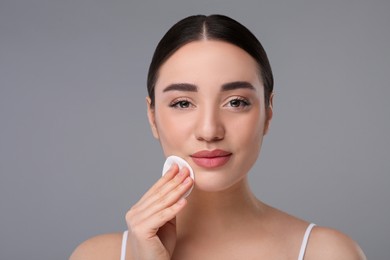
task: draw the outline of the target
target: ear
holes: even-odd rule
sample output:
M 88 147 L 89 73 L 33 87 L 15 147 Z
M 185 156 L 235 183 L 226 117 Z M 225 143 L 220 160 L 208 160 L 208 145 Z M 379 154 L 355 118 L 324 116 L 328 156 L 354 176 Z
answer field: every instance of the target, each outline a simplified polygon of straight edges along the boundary
M 262 135 L 266 135 L 268 133 L 270 125 L 273 115 L 273 102 L 274 92 L 272 92 L 269 99 L 269 104 L 267 108 L 266 109 L 266 118 L 264 128 L 264 134 Z
M 155 117 L 155 108 L 151 106 L 151 101 L 150 97 L 146 97 L 147 109 L 147 113 L 148 119 L 152 132 L 153 136 L 157 139 L 159 139 L 159 136 L 158 131 L 156 126 Z

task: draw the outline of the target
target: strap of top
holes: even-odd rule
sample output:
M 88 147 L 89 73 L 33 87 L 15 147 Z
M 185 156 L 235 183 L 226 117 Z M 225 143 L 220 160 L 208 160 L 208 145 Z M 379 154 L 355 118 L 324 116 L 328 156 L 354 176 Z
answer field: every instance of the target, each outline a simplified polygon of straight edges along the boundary
M 298 260 L 303 260 L 305 253 L 309 237 L 313 227 L 316 225 L 312 223 L 307 227 L 301 246 L 298 258 Z
M 126 231 L 128 230 L 124 231 L 122 239 L 121 252 L 121 258 L 119 259 L 124 260 L 125 260 L 126 254 L 126 247 L 127 243 L 128 231 Z

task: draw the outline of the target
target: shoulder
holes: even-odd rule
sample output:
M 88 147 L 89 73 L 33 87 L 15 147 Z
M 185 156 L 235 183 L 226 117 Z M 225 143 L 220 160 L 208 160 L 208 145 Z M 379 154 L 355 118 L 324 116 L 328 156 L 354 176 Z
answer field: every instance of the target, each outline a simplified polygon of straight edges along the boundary
M 77 260 L 81 259 L 85 260 L 92 259 L 118 259 L 120 258 L 122 238 L 123 233 L 113 233 L 109 234 L 104 234 L 93 237 L 85 241 L 78 246 L 74 251 L 70 257 L 70 260 Z
M 346 235 L 336 230 L 329 228 L 316 226 L 312 231 L 309 240 L 305 256 L 305 259 L 314 259 L 319 260 L 323 259 L 346 260 L 365 260 L 366 258 L 362 250 L 356 242 Z
M 328 259 L 337 260 L 366 260 L 366 257 L 359 245 L 348 236 L 337 230 L 325 227 L 315 226 L 312 230 L 309 237 L 304 259 L 307 260 L 330 260 Z M 296 237 L 296 246 L 301 244 L 305 229 L 307 228 L 309 223 L 303 220 L 297 218 L 279 210 L 269 207 L 270 216 L 275 226 L 279 228 L 279 232 L 285 236 L 288 234 L 292 235 L 286 237 Z

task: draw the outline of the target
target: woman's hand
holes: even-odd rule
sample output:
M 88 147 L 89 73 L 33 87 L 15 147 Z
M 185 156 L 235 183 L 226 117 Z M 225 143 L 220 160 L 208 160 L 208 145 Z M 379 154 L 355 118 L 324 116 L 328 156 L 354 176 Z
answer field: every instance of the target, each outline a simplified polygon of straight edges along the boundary
M 126 213 L 126 220 L 128 227 L 128 249 L 127 256 L 131 255 L 133 260 L 150 260 L 171 259 L 176 242 L 176 221 L 175 217 L 183 208 L 186 204 L 186 199 L 182 198 L 186 191 L 190 189 L 193 181 L 189 176 L 189 169 L 183 168 L 179 171 L 178 166 L 174 164 L 167 173 L 156 182 L 132 208 Z

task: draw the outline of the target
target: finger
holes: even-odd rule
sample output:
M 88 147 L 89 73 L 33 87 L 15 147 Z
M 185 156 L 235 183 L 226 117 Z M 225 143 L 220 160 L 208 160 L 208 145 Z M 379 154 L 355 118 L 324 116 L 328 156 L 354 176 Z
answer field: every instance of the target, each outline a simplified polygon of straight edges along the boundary
M 169 207 L 162 210 L 155 214 L 156 218 L 151 219 L 151 223 L 156 225 L 155 226 L 161 227 L 162 226 L 176 217 L 176 216 L 187 203 L 187 199 L 183 198 L 180 198 L 177 202 L 173 204 Z
M 179 168 L 177 164 L 173 164 L 169 170 L 168 170 L 164 176 L 160 177 L 160 179 L 143 195 L 139 201 L 139 203 L 142 203 L 148 198 L 155 193 L 156 190 L 158 190 L 164 185 L 175 177 L 175 175 L 179 173 Z
M 156 198 L 156 200 L 148 206 L 141 209 L 142 213 L 140 213 L 140 218 L 147 219 L 159 214 L 159 212 L 163 211 L 168 208 L 177 203 L 183 196 L 192 186 L 193 180 L 188 176 L 181 184 L 177 186 L 167 194 L 161 197 Z
M 185 192 L 192 186 L 192 179 L 189 177 L 174 191 L 168 196 L 164 202 L 156 203 L 150 207 L 142 210 L 139 208 L 132 208 L 127 212 L 126 217 L 126 221 L 129 229 L 133 232 L 136 237 L 145 237 L 154 236 L 160 227 L 170 220 L 175 217 L 178 212 L 184 207 L 183 203 L 186 204 L 186 200 L 182 197 Z
M 168 182 L 163 186 L 162 186 L 158 189 L 155 190 L 137 206 L 139 207 L 139 210 L 143 210 L 148 208 L 152 206 L 152 205 L 156 203 L 160 203 L 161 201 L 166 199 L 167 195 L 168 194 L 174 190 L 183 183 L 184 180 L 188 177 L 189 177 L 189 170 L 185 168 L 182 168 L 177 175 Z M 177 200 L 171 203 L 177 202 L 176 201 L 180 198 L 177 198 Z
M 162 198 L 163 198 L 169 193 L 181 184 L 182 184 L 184 180 L 188 177 L 189 177 L 190 173 L 188 169 L 184 167 L 185 168 L 180 169 L 179 173 L 178 173 L 168 182 L 164 185 L 157 189 L 153 197 L 157 200 L 159 200 Z
M 150 228 L 150 233 L 145 235 L 151 235 L 151 236 L 155 235 L 160 227 L 161 227 L 171 220 L 184 208 L 188 201 L 184 198 L 180 198 L 178 201 L 169 207 L 165 208 L 162 210 L 158 212 L 156 212 L 153 216 L 149 218 L 145 224 L 145 226 L 149 226 Z

